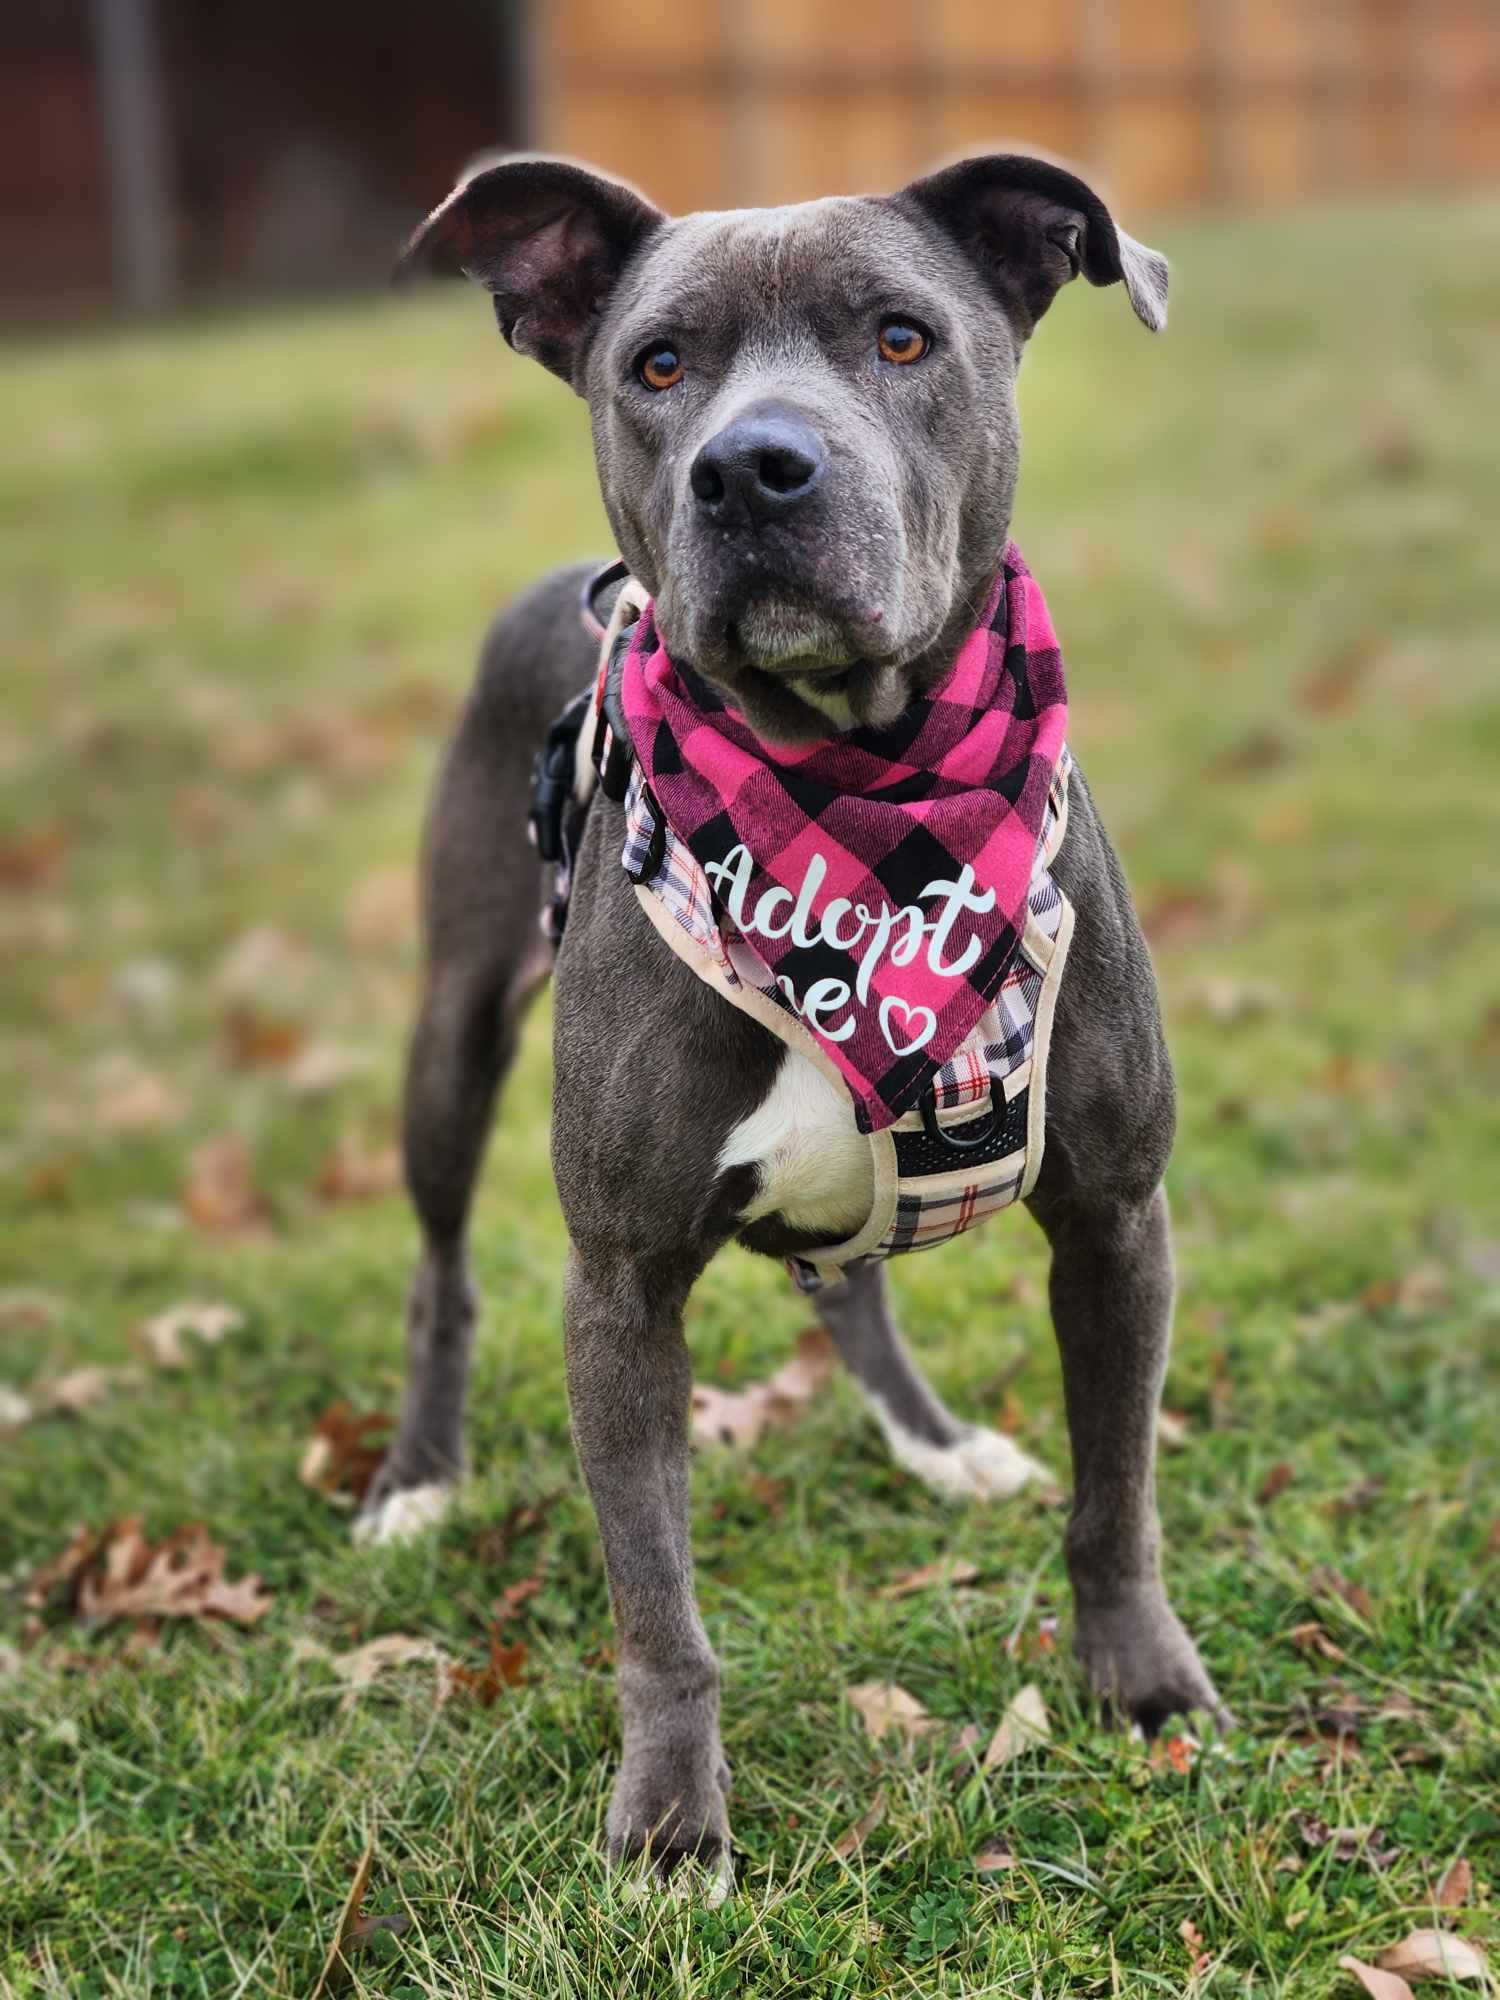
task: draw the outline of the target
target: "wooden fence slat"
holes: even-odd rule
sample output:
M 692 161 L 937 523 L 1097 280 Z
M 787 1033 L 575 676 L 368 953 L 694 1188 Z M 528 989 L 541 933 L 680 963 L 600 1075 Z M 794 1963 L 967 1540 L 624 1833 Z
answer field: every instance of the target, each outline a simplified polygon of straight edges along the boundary
M 1054 5 L 1001 7 L 989 0 L 707 0 L 690 9 L 661 0 L 548 0 L 539 20 L 551 103 L 548 141 L 639 181 L 673 207 L 772 202 L 895 185 L 939 156 L 1004 141 L 1077 158 L 1134 208 L 1222 200 L 1290 200 L 1349 187 L 1500 178 L 1500 0 L 1058 0 Z

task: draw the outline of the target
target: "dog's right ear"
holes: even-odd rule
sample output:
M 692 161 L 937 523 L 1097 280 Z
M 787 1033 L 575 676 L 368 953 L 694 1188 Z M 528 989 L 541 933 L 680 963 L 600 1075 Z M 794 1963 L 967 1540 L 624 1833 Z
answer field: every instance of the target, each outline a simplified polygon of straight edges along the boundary
M 664 217 L 631 188 L 563 160 L 524 158 L 487 167 L 463 183 L 413 232 L 393 275 L 398 284 L 435 263 L 450 259 L 493 294 L 496 317 L 507 341 L 578 389 L 581 363 L 601 307 L 631 255 Z

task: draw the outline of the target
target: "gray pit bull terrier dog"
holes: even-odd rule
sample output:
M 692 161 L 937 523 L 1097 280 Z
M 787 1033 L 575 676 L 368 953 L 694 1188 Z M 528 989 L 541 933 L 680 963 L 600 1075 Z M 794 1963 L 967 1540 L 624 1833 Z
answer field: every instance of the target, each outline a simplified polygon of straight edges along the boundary
M 888 195 L 667 219 L 630 188 L 560 160 L 508 160 L 462 184 L 414 235 L 403 267 L 447 257 L 490 291 L 505 339 L 568 382 L 588 403 L 603 497 L 621 555 L 655 602 L 663 639 L 774 741 L 892 721 L 952 663 L 1006 547 L 1018 466 L 1016 372 L 1025 343 L 1060 286 L 1077 275 L 1123 292 L 1152 331 L 1165 322 L 1165 261 L 1124 234 L 1086 184 L 1049 162 L 1011 155 L 970 159 Z M 728 1868 L 727 1770 L 719 1738 L 719 1672 L 694 1600 L 688 1509 L 691 1369 L 681 1315 L 698 1273 L 731 1237 L 769 1255 L 843 1240 L 869 1207 L 869 1147 L 849 1116 L 801 1129 L 795 1053 L 704 984 L 655 935 L 621 866 L 622 809 L 597 793 L 587 815 L 556 976 L 553 1159 L 571 1244 L 566 1280 L 566 1361 L 574 1438 L 600 1527 L 614 1614 L 624 1751 L 607 1824 L 610 1854 Z M 1224 1711 L 1162 1584 L 1153 1449 L 1174 1289 L 1163 1176 L 1174 1128 L 1173 1088 L 1148 956 L 1112 849 L 1075 768 L 1066 838 L 1052 873 L 1075 909 L 1075 931 L 1053 1025 L 1042 1169 L 1027 1204 L 1051 1243 L 1050 1304 L 1062 1358 L 1076 1491 L 1065 1539 L 1082 1669 L 1105 1704 L 1151 1729 L 1172 1711 Z M 465 1225 L 495 1102 L 528 1001 L 553 969 L 538 925 L 543 873 L 527 838 L 528 768 L 553 716 L 592 678 L 595 653 L 576 612 L 583 569 L 549 576 L 497 620 L 438 782 L 424 848 L 426 975 L 405 1087 L 403 1152 L 424 1245 L 410 1300 L 408 1380 L 397 1434 L 367 1504 L 366 1531 L 390 1535 L 428 1516 L 464 1465 L 463 1412 L 476 1305 L 467 1265 Z M 902 1462 L 950 1497 L 1002 1495 L 1039 1470 L 1008 1441 L 951 1415 L 923 1378 L 895 1331 L 878 1263 L 817 1295 L 818 1312 Z

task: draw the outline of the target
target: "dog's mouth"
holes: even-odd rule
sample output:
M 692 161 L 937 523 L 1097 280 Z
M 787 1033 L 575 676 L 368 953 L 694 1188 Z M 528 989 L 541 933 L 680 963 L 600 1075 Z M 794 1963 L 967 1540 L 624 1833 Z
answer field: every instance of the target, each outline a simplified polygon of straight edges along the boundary
M 726 592 L 716 604 L 685 605 L 668 591 L 659 601 L 667 650 L 720 684 L 767 739 L 791 742 L 816 740 L 832 729 L 889 725 L 910 699 L 910 645 L 892 630 L 885 606 L 877 599 L 825 588 L 805 589 L 780 576 Z
M 861 656 L 861 648 L 845 621 L 823 609 L 792 598 L 768 595 L 754 600 L 725 624 L 726 650 L 742 664 L 764 673 L 776 673 L 791 678 L 841 676 L 845 678 Z

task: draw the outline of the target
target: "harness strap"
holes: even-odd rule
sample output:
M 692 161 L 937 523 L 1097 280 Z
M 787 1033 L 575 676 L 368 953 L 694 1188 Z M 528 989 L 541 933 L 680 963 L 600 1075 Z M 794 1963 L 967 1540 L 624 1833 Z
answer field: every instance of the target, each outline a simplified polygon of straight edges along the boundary
M 601 632 L 598 668 L 593 698 L 594 724 L 587 751 L 592 770 L 583 782 L 586 787 L 580 802 L 585 802 L 595 775 L 604 794 L 619 804 L 624 801 L 635 756 L 622 705 L 622 680 L 629 633 L 650 600 L 641 584 L 627 574 L 620 590 L 608 626 Z M 659 824 L 662 815 L 654 813 Z

